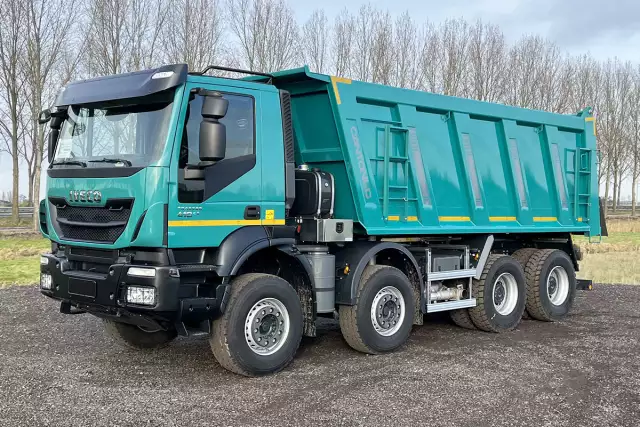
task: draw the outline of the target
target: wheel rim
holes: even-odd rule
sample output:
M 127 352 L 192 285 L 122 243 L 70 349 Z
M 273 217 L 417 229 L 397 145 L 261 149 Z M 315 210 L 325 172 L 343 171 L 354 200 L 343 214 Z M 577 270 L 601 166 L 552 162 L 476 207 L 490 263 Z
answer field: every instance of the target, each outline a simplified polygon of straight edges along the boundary
M 551 271 L 547 279 L 547 292 L 550 302 L 554 305 L 558 306 L 563 304 L 567 299 L 569 292 L 569 278 L 565 269 L 560 266 L 556 266 Z
M 246 316 L 245 325 L 245 339 L 249 347 L 254 353 L 265 356 L 273 354 L 281 348 L 286 340 L 290 329 L 290 321 L 288 311 L 285 306 L 280 300 L 273 298 L 264 298 L 253 305 Z
M 493 289 L 493 303 L 496 310 L 500 315 L 509 315 L 516 307 L 518 299 L 518 288 L 516 279 L 511 273 L 502 273 L 495 281 Z
M 371 308 L 371 321 L 376 332 L 383 336 L 390 336 L 396 333 L 400 328 L 403 322 L 405 315 L 405 304 L 404 299 L 400 291 L 396 288 L 392 286 L 385 286 L 374 297 Z

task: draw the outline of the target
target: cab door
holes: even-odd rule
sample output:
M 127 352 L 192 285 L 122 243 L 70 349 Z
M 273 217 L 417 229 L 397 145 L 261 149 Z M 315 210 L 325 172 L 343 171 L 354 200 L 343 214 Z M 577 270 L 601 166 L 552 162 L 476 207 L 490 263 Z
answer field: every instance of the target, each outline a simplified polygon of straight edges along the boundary
M 261 92 L 255 89 L 192 82 L 187 84 L 181 110 L 170 170 L 171 178 L 169 189 L 168 218 L 168 247 L 214 247 L 219 245 L 225 237 L 239 227 L 250 225 L 260 225 L 262 214 L 262 134 L 256 112 L 261 111 Z M 196 170 L 199 163 L 199 132 L 202 119 L 201 112 L 203 97 L 193 92 L 199 88 L 218 91 L 229 101 L 228 113 L 220 122 L 226 126 L 226 150 L 224 159 L 202 169 L 205 175 L 199 179 L 188 179 L 184 170 Z

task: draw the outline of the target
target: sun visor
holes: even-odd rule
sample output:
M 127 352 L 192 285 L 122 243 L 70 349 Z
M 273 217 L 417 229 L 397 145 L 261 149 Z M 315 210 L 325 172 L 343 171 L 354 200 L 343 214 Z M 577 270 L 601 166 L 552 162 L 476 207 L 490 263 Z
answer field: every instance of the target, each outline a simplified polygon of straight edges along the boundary
M 142 97 L 167 90 L 180 85 L 186 82 L 188 71 L 186 64 L 177 64 L 164 66 L 158 68 L 136 72 L 108 76 L 74 82 L 62 89 L 57 98 L 55 105 L 59 107 L 62 106 L 97 103 Z

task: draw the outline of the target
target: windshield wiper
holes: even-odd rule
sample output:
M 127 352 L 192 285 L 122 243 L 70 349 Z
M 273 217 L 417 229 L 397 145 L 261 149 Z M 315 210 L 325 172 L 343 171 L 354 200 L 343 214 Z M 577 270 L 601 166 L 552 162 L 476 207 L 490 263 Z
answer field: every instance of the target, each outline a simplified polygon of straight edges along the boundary
M 75 165 L 84 167 L 88 167 L 87 166 L 86 162 L 81 161 L 77 160 L 63 160 L 55 162 L 54 161 L 51 165 L 53 166 L 58 165 Z
M 103 159 L 95 160 L 89 160 L 89 162 L 94 162 L 113 163 L 123 163 L 127 165 L 128 166 L 132 166 L 132 163 L 128 160 L 124 159 L 110 158 L 101 158 Z

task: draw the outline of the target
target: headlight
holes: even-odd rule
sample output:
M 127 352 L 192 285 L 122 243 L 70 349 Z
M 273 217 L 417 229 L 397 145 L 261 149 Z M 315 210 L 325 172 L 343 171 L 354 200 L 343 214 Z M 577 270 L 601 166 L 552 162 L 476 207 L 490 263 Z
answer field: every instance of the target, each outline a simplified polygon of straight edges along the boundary
M 130 267 L 127 272 L 128 277 L 129 276 L 146 277 L 155 277 L 156 275 L 156 270 L 153 268 L 134 267 Z
M 51 290 L 52 288 L 52 277 L 50 274 L 44 273 L 41 276 L 40 281 L 40 285 L 42 289 Z
M 155 305 L 155 288 L 145 287 L 129 286 L 127 289 L 126 301 L 131 304 L 148 305 Z
M 43 265 L 48 265 L 49 260 L 48 259 L 47 257 L 43 256 L 41 256 L 40 260 L 40 264 Z

